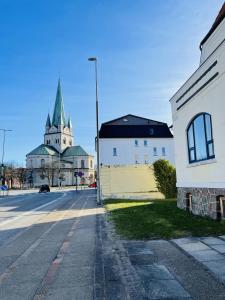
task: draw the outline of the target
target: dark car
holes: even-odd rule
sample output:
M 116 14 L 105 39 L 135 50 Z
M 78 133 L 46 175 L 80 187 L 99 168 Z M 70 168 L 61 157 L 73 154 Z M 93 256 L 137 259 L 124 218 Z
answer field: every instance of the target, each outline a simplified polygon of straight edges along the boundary
M 50 192 L 50 188 L 49 185 L 45 184 L 47 185 L 41 185 L 39 192 L 40 193 L 44 193 L 42 192 L 46 193 L 44 192 Z
M 89 184 L 89 186 L 87 187 L 92 188 L 96 188 L 97 186 L 96 182 Z

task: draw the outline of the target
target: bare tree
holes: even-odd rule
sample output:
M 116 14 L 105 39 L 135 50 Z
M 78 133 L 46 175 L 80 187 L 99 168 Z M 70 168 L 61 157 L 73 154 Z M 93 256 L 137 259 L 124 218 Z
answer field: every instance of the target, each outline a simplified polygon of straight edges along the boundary
M 26 176 L 27 172 L 26 168 L 21 167 L 16 169 L 16 175 L 21 189 L 22 188 L 23 188 L 26 181 Z
M 40 176 L 42 179 L 47 178 L 49 186 L 53 186 L 54 182 L 54 180 L 57 168 L 53 163 L 46 163 L 42 165 L 39 171 L 40 172 Z

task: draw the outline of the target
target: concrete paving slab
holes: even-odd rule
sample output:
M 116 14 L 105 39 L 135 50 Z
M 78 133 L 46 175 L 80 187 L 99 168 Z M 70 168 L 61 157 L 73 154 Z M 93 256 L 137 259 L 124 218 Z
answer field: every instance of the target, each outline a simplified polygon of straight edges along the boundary
M 179 246 L 183 249 L 189 253 L 194 251 L 209 250 L 210 250 L 210 247 L 209 247 L 201 242 L 193 242 L 195 243 L 190 243 L 180 244 Z
M 211 248 L 215 249 L 217 251 L 223 254 L 224 252 L 225 254 L 225 244 L 223 245 L 211 245 Z
M 151 265 L 140 266 L 136 266 L 136 269 L 141 278 L 145 278 L 147 280 L 160 280 L 175 279 L 164 265 L 157 264 L 155 263 Z
M 172 241 L 179 245 L 190 243 L 195 243 L 199 242 L 200 239 L 197 237 L 185 237 L 187 238 L 172 239 Z
M 225 241 L 221 240 L 220 238 L 210 237 L 205 237 L 207 238 L 202 238 L 201 241 L 210 246 L 213 245 L 225 245 Z
M 126 249 L 127 250 L 129 255 L 137 255 L 148 254 L 152 254 L 153 256 L 153 253 L 149 247 L 148 247 L 146 242 L 138 241 L 130 241 L 128 242 L 124 242 L 123 244 Z
M 148 265 L 153 263 L 156 262 L 156 257 L 154 255 L 150 254 L 145 254 L 141 255 L 129 255 L 130 260 L 133 265 Z
M 208 261 L 221 260 L 225 259 L 225 257 L 221 254 L 214 250 L 202 250 L 200 251 L 193 251 L 191 254 L 194 258 L 201 262 Z
M 179 283 L 175 280 L 153 280 L 145 283 L 144 286 L 147 292 L 149 299 L 153 300 L 158 299 L 156 300 L 167 299 L 190 299 L 190 296 Z
M 209 268 L 211 272 L 212 272 L 217 275 L 225 275 L 225 259 L 222 260 L 214 261 L 203 262 L 203 264 Z

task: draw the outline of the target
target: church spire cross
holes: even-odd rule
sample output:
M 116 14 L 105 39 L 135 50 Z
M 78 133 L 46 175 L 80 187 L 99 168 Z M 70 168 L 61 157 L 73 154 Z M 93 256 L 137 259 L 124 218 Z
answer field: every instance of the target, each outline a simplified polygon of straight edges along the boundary
M 59 78 L 57 90 L 55 103 L 53 117 L 52 121 L 52 125 L 56 126 L 60 126 L 61 125 L 66 126 L 65 114 L 64 109 L 63 96 L 62 98 L 61 83 Z

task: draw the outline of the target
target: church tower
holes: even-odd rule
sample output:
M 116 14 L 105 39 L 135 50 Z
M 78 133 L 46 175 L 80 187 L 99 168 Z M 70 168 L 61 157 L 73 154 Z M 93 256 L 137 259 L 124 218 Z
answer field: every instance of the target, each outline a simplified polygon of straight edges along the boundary
M 45 128 L 44 143 L 44 144 L 52 146 L 56 149 L 61 153 L 67 148 L 73 146 L 72 124 L 70 116 L 67 123 L 66 121 L 64 109 L 64 105 L 61 88 L 61 83 L 59 78 L 58 84 L 55 103 L 52 121 L 51 122 L 50 115 L 48 114 Z

